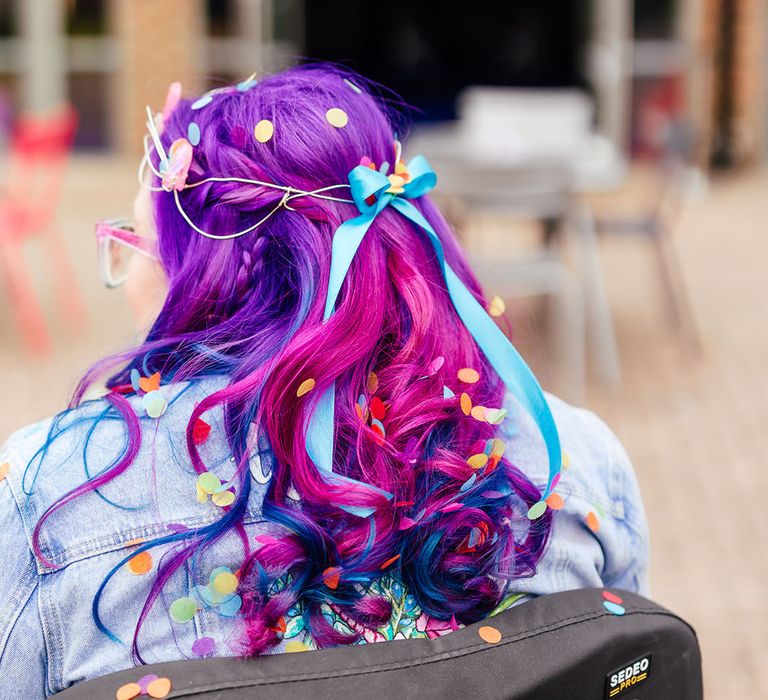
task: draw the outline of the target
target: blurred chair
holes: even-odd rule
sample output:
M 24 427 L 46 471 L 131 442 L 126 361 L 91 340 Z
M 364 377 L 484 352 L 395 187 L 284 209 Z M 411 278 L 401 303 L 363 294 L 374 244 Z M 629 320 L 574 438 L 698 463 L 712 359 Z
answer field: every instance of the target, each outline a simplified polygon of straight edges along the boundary
M 66 321 L 73 325 L 83 324 L 85 312 L 64 240 L 55 218 L 65 168 L 75 135 L 77 120 L 75 109 L 68 105 L 47 116 L 22 116 L 12 128 L 9 152 L 9 163 L 4 191 L 0 195 L 0 273 L 7 285 L 12 309 L 28 347 L 38 353 L 50 349 L 50 340 L 42 310 L 37 300 L 24 256 L 23 244 L 30 238 L 41 237 L 48 250 L 48 260 L 56 288 L 56 297 Z

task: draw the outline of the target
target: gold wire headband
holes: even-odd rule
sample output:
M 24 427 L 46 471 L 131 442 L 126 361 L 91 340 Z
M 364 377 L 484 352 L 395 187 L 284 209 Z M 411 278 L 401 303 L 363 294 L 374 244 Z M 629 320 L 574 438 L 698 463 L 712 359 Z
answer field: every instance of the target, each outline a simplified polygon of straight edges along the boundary
M 154 117 L 149 106 L 147 106 L 147 127 L 150 133 L 143 138 L 144 152 L 138 171 L 138 181 L 141 186 L 154 192 L 172 192 L 177 209 L 188 225 L 199 234 L 211 239 L 222 240 L 237 238 L 254 230 L 265 222 L 281 208 L 296 211 L 288 205 L 292 199 L 309 196 L 325 200 L 346 203 L 354 203 L 353 199 L 338 197 L 324 193 L 338 189 L 350 189 L 350 184 L 336 184 L 309 191 L 262 181 L 245 178 L 213 176 L 190 183 L 185 182 L 180 186 L 164 186 L 158 187 L 147 184 L 144 177 L 147 168 L 163 182 L 164 174 L 155 167 L 150 158 L 149 142 L 151 137 L 154 148 L 160 159 L 161 167 L 168 167 L 169 159 L 161 142 Z M 210 182 L 234 182 L 257 185 L 283 191 L 283 197 L 272 210 L 256 223 L 240 231 L 229 234 L 216 234 L 205 231 L 195 224 L 184 209 L 179 197 L 179 191 L 200 186 Z

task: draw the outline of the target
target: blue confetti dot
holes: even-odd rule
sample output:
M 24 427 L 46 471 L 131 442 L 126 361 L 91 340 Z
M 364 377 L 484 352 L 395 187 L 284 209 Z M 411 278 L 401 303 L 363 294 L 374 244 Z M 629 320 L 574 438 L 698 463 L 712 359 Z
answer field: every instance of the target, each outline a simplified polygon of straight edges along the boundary
M 187 133 L 189 142 L 194 146 L 196 146 L 199 144 L 201 135 L 199 125 L 195 122 L 189 122 Z
M 212 102 L 213 97 L 210 95 L 203 95 L 191 105 L 191 110 L 198 110 L 204 107 Z
M 624 607 L 620 605 L 610 601 L 603 601 L 603 605 L 606 610 L 615 615 L 624 615 L 626 611 Z
M 246 80 L 239 82 L 236 86 L 237 90 L 241 92 L 245 92 L 255 85 L 258 82 L 254 79 L 251 80 Z

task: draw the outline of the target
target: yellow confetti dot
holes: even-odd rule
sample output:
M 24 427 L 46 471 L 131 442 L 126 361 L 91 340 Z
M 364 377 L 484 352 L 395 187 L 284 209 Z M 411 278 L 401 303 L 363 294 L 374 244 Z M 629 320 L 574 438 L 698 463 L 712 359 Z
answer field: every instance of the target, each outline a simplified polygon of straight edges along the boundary
M 472 407 L 471 412 L 472 417 L 479 421 L 484 422 L 486 421 L 486 417 L 487 407 L 480 405 L 476 405 Z
M 475 370 L 471 368 L 463 368 L 458 371 L 457 375 L 459 380 L 465 383 L 471 384 L 476 383 L 479 379 L 479 373 Z
M 506 308 L 505 303 L 502 298 L 497 295 L 491 299 L 488 305 L 488 312 L 491 316 L 495 317 L 499 317 L 504 313 Z
M 461 409 L 465 415 L 469 416 L 471 412 L 472 406 L 471 398 L 469 396 L 466 392 L 463 392 L 460 397 L 460 405 Z
M 564 452 L 562 454 L 562 459 L 561 463 L 563 469 L 568 469 L 570 466 L 570 459 L 568 453 Z
M 273 137 L 274 131 L 274 125 L 269 119 L 263 119 L 258 122 L 254 128 L 254 138 L 261 143 L 266 143 Z
M 10 464 L 6 462 L 0 465 L 0 481 L 4 480 L 6 477 L 10 469 Z
M 505 449 L 505 445 L 503 441 L 498 438 L 494 438 L 492 444 L 491 455 L 499 456 L 500 458 L 504 453 Z
M 236 576 L 232 573 L 224 571 L 220 573 L 214 578 L 213 585 L 216 591 L 224 595 L 228 595 L 234 592 L 237 588 L 239 582 Z
M 302 642 L 298 640 L 289 640 L 285 645 L 284 649 L 286 653 L 293 653 L 304 652 L 309 650 L 308 646 Z
M 149 551 L 144 551 L 137 554 L 128 561 L 127 566 L 131 573 L 138 575 L 142 575 L 148 573 L 152 568 L 153 563 L 152 561 L 152 557 Z
M 378 378 L 375 372 L 370 372 L 367 378 L 367 389 L 369 393 L 375 393 L 378 388 Z
M 590 529 L 591 530 L 596 533 L 600 529 L 600 524 L 596 514 L 592 510 L 585 516 L 585 522 Z
M 548 507 L 554 510 L 559 510 L 564 506 L 564 502 L 563 497 L 556 493 L 552 493 L 547 497 L 546 501 L 545 501 Z
M 337 128 L 342 128 L 346 126 L 348 122 L 348 116 L 344 110 L 335 107 L 329 109 L 326 113 L 326 119 L 331 125 Z
M 467 460 L 467 462 L 472 468 L 477 469 L 481 468 L 487 464 L 488 460 L 488 456 L 484 453 L 480 453 L 470 456 Z
M 227 490 L 222 492 L 214 493 L 211 497 L 211 499 L 216 506 L 221 507 L 225 507 L 231 505 L 235 499 L 235 494 L 231 491 Z
M 136 683 L 128 683 L 120 687 L 117 691 L 116 696 L 116 700 L 132 700 L 140 695 L 142 691 L 141 686 Z
M 309 392 L 315 387 L 315 378 L 309 378 L 300 383 L 296 393 L 297 397 L 300 397 Z
M 496 628 L 491 626 L 481 626 L 478 630 L 478 634 L 482 640 L 490 644 L 495 644 L 501 641 L 502 636 L 500 631 Z

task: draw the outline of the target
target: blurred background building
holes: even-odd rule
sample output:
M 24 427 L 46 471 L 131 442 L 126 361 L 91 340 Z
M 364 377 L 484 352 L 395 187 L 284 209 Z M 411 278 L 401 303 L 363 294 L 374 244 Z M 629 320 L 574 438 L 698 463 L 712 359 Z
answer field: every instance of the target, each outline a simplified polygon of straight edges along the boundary
M 488 294 L 504 298 L 515 341 L 549 389 L 598 412 L 619 435 L 636 467 L 652 526 L 652 594 L 694 623 L 702 641 L 708 699 L 768 698 L 762 677 L 763 651 L 768 645 L 768 525 L 762 514 L 762 494 L 768 487 L 768 371 L 768 277 L 764 273 L 768 250 L 768 0 L 512 0 L 474 3 L 428 0 L 397 4 L 333 0 L 0 0 L 0 295 L 0 367 L 5 397 L 0 404 L 0 441 L 13 429 L 62 409 L 77 378 L 93 361 L 136 340 L 124 300 L 100 285 L 95 263 L 94 219 L 130 213 L 145 117 L 144 104 L 161 107 L 169 82 L 180 80 L 189 95 L 315 58 L 338 61 L 393 89 L 410 105 L 415 125 L 406 153 L 425 152 L 440 176 L 435 195 L 445 207 Z

